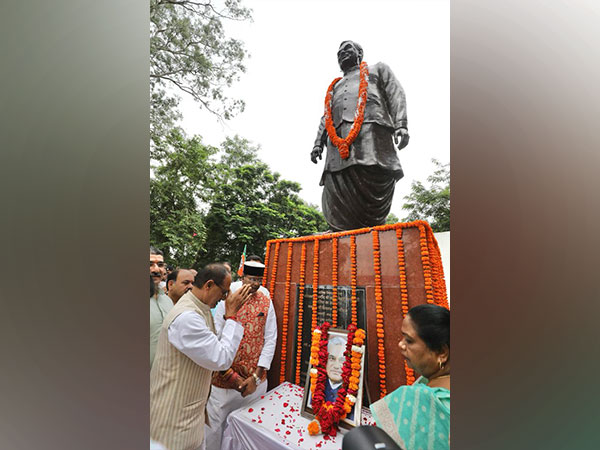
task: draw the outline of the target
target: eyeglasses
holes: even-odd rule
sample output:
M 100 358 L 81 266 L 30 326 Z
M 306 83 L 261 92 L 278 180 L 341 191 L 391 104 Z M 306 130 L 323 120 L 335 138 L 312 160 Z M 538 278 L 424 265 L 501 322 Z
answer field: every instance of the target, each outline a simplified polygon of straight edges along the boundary
M 245 274 L 244 279 L 252 283 L 256 283 L 261 284 L 263 279 L 262 277 L 250 276 L 246 275 Z
M 215 284 L 221 291 L 222 292 L 221 299 L 223 299 L 227 297 L 229 293 L 229 290 L 226 290 L 224 289 L 219 285 L 215 283 Z
M 150 267 L 154 266 L 152 265 L 156 265 L 160 268 L 162 268 L 166 266 L 166 263 L 164 262 L 156 262 L 150 261 Z

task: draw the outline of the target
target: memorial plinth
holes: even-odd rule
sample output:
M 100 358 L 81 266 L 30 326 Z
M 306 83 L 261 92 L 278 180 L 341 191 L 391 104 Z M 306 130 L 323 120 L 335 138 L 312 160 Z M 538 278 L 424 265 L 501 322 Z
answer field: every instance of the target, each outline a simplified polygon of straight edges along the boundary
M 374 401 L 404 384 L 410 384 L 414 379 L 413 371 L 406 367 L 398 345 L 401 338 L 401 323 L 408 309 L 419 304 L 432 303 L 448 307 L 444 276 L 439 248 L 429 224 L 423 221 L 392 224 L 328 234 L 267 241 L 263 285 L 270 291 L 277 317 L 278 333 L 277 347 L 269 373 L 269 386 L 275 386 L 285 381 L 303 385 L 305 379 L 310 350 L 311 330 L 325 321 L 340 329 L 352 322 L 365 329 L 367 348 L 365 369 L 366 388 L 369 401 Z

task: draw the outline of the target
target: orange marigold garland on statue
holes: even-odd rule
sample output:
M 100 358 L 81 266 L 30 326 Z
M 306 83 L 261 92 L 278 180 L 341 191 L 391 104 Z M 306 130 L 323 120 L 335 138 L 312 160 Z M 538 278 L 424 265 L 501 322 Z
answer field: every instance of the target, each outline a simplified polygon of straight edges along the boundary
M 403 228 L 396 228 L 397 245 L 398 253 L 398 260 L 400 284 L 401 302 L 402 317 L 404 318 L 408 312 L 409 308 L 408 303 L 408 295 L 404 249 L 402 238 Z M 412 385 L 415 380 L 414 371 L 409 367 L 404 359 L 404 365 L 407 385 Z
M 361 329 L 357 329 L 355 325 L 349 324 L 344 363 L 342 370 L 342 384 L 338 390 L 335 402 L 325 401 L 325 384 L 328 378 L 326 368 L 328 356 L 328 332 L 330 325 L 327 321 L 313 331 L 311 350 L 311 363 L 312 367 L 310 371 L 311 382 L 312 408 L 317 418 L 308 425 L 309 434 L 314 435 L 320 432 L 334 437 L 337 433 L 339 421 L 351 412 L 357 400 L 356 396 L 359 388 L 361 364 L 364 347 L 365 332 Z
M 325 120 L 326 130 L 330 140 L 338 149 L 341 158 L 346 160 L 349 156 L 349 148 L 358 135 L 364 120 L 364 112 L 367 100 L 368 78 L 369 74 L 367 62 L 361 62 L 359 69 L 360 71 L 360 79 L 357 105 L 353 124 L 346 138 L 340 138 L 337 134 L 333 122 L 332 111 L 332 105 L 333 89 L 336 83 L 342 79 L 341 77 L 334 79 L 327 89 L 325 100 Z
M 337 254 L 338 252 L 338 237 L 332 237 L 332 322 L 333 326 L 337 326 L 337 300 L 338 294 L 337 290 L 338 282 L 338 258 Z
M 287 354 L 287 340 L 289 317 L 290 290 L 292 262 L 292 255 L 293 243 L 289 241 L 288 248 L 286 270 L 285 293 L 285 298 L 283 308 L 282 329 L 281 340 L 282 344 L 281 349 L 281 360 L 280 379 L 280 383 L 285 382 L 285 366 Z
M 272 299 L 274 296 L 274 291 L 276 279 L 278 262 L 279 257 L 280 243 L 281 242 L 277 242 L 275 247 L 275 251 L 272 271 L 271 278 L 270 288 L 269 291 Z
M 383 299 L 381 277 L 381 265 L 380 252 L 379 233 L 376 229 L 372 231 L 373 247 L 373 259 L 375 278 L 376 321 L 378 354 L 379 375 L 380 393 L 380 398 L 384 397 L 387 393 L 386 384 L 386 370 L 385 357 L 383 311 Z
M 426 231 L 425 227 L 421 224 L 418 226 L 420 234 L 420 242 L 422 265 L 423 266 L 424 284 L 425 290 L 427 303 L 433 304 L 434 302 L 433 286 L 431 272 L 431 262 L 429 256 L 429 250 L 427 242 Z
M 299 292 L 298 311 L 298 327 L 297 340 L 296 363 L 295 384 L 299 386 L 300 382 L 301 355 L 302 347 L 303 311 L 303 303 L 305 284 L 304 286 L 305 279 L 306 257 L 306 243 L 303 241 L 302 248 L 300 266 Z
M 312 309 L 312 314 L 311 329 L 317 329 L 318 300 L 319 259 L 319 239 L 314 239 L 313 258 L 313 286 Z
M 357 301 L 356 297 L 357 275 L 356 252 L 356 239 L 355 235 L 351 235 L 350 239 L 351 261 L 351 323 L 357 325 Z

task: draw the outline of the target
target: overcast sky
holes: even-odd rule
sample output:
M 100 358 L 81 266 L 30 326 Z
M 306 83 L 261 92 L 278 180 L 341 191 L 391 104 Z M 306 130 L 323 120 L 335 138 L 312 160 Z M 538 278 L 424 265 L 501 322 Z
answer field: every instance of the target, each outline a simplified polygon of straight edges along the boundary
M 299 195 L 305 200 L 321 208 L 322 187 L 318 185 L 323 167 L 323 159 L 316 165 L 309 160 L 321 116 L 326 89 L 333 79 L 342 75 L 335 56 L 342 40 L 351 39 L 362 45 L 364 52 L 363 60 L 371 65 L 381 61 L 389 65 L 406 92 L 410 143 L 399 154 L 405 176 L 397 183 L 391 212 L 400 218 L 406 214 L 402 209 L 403 197 L 409 193 L 412 179 L 424 181 L 433 171 L 432 157 L 448 164 L 450 160 L 449 61 L 449 1 L 425 0 L 302 0 L 246 0 L 242 3 L 253 10 L 254 22 L 229 24 L 226 33 L 243 41 L 252 57 L 246 62 L 247 71 L 228 92 L 233 97 L 242 98 L 246 103 L 245 111 L 222 127 L 214 117 L 199 110 L 199 106 L 191 100 L 183 99 L 181 109 L 184 116 L 182 126 L 189 135 L 200 134 L 206 144 L 219 145 L 225 137 L 237 134 L 260 146 L 259 157 L 287 179 L 299 182 L 303 188 Z

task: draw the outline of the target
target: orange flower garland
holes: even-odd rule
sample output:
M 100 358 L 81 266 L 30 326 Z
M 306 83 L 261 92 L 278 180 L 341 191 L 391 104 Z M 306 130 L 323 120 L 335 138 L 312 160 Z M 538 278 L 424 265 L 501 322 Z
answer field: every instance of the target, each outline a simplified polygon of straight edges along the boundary
M 268 274 L 269 261 L 270 251 L 270 246 L 269 244 L 274 241 L 268 241 L 266 247 L 265 259 L 264 262 L 265 266 L 265 270 L 263 274 L 263 279 L 261 284 L 266 287 L 267 286 Z M 276 245 L 276 240 L 275 243 Z
M 318 298 L 318 294 L 319 262 L 319 239 L 314 239 L 313 264 L 313 287 L 312 310 L 312 316 L 311 329 L 317 329 Z
M 281 242 L 277 242 L 275 247 L 275 251 L 273 265 L 272 270 L 270 287 L 269 291 L 272 299 L 274 296 L 274 291 L 276 279 L 278 262 L 279 257 L 280 243 Z
M 339 271 L 338 264 L 338 244 L 341 237 L 350 236 L 352 303 L 352 321 L 356 324 L 356 284 L 357 280 L 356 265 L 356 236 L 376 231 L 380 232 L 394 230 L 397 236 L 398 252 L 398 261 L 401 277 L 400 290 L 403 316 L 408 310 L 408 298 L 406 269 L 402 237 L 404 229 L 420 228 L 420 246 L 425 282 L 427 301 L 430 303 L 434 303 L 448 308 L 448 304 L 442 264 L 438 246 L 430 226 L 426 221 L 415 221 L 407 223 L 388 224 L 340 232 L 319 236 L 319 240 L 324 239 L 332 239 L 333 253 L 332 282 L 334 286 L 332 306 L 334 306 L 333 319 L 337 322 L 337 287 Z M 297 242 L 304 244 L 315 240 L 315 236 L 301 236 L 303 237 L 274 239 L 267 242 L 265 264 L 268 266 L 270 245 L 285 242 L 289 244 Z M 304 248 L 304 255 L 301 259 L 301 272 L 299 284 L 299 295 L 298 310 L 302 312 L 302 305 L 304 294 L 304 282 L 306 266 L 306 249 Z M 302 326 L 302 315 L 299 313 L 298 326 L 299 326 L 297 360 L 295 382 L 299 385 Z M 407 382 L 412 383 L 412 371 L 405 366 L 407 375 Z M 286 279 L 286 290 L 290 289 L 292 280 Z M 268 279 L 266 269 L 264 279 Z
M 357 302 L 356 295 L 357 275 L 356 252 L 356 237 L 352 234 L 350 238 L 351 262 L 351 323 L 357 325 Z
M 287 336 L 288 332 L 290 293 L 292 257 L 293 242 L 288 242 L 288 249 L 286 269 L 286 282 L 285 298 L 283 308 L 281 341 L 282 343 L 281 350 L 280 384 L 285 381 L 285 366 L 287 354 Z
M 338 240 L 335 236 L 332 240 L 332 322 L 333 326 L 337 326 L 337 300 L 338 294 L 337 290 L 338 282 Z
M 376 229 L 372 231 L 373 247 L 373 260 L 375 276 L 375 289 L 376 311 L 377 344 L 378 350 L 379 379 L 380 389 L 380 398 L 386 395 L 387 391 L 386 386 L 386 373 L 385 354 L 384 339 L 383 306 L 383 299 L 381 279 L 381 267 L 380 252 L 379 233 Z
M 436 239 L 433 233 L 427 233 L 427 238 L 432 270 L 432 280 L 434 292 L 434 297 L 437 304 L 446 308 L 449 309 L 448 301 L 447 297 L 446 284 L 444 276 L 440 250 Z
M 424 284 L 426 296 L 427 303 L 433 304 L 434 302 L 433 286 L 431 274 L 431 265 L 429 255 L 429 251 L 426 234 L 425 228 L 423 225 L 419 225 L 420 239 L 421 256 L 423 269 L 424 280 Z
M 402 228 L 397 228 L 396 231 L 398 254 L 398 260 L 400 284 L 401 302 L 402 317 L 405 318 L 409 310 L 408 299 L 408 295 L 404 249 L 402 238 L 403 230 Z M 414 370 L 408 367 L 406 360 L 404 360 L 404 366 L 406 378 L 406 384 L 411 385 L 415 382 Z
M 369 75 L 368 66 L 365 61 L 360 63 L 360 79 L 356 111 L 354 118 L 354 122 L 346 138 L 340 138 L 337 134 L 333 123 L 332 110 L 332 98 L 333 89 L 336 83 L 341 80 L 341 77 L 334 79 L 327 89 L 325 100 L 325 123 L 327 132 L 330 140 L 338 149 L 341 158 L 346 160 L 349 156 L 349 150 L 350 146 L 354 141 L 358 135 L 364 120 L 364 112 L 367 100 L 368 77 Z
M 345 359 L 342 370 L 342 384 L 338 390 L 335 401 L 325 401 L 324 391 L 327 380 L 327 373 L 326 368 L 328 357 L 329 322 L 325 322 L 313 331 L 311 346 L 311 367 L 310 371 L 311 383 L 312 407 L 316 417 L 314 421 L 309 424 L 308 429 L 310 436 L 321 432 L 334 437 L 337 432 L 337 425 L 352 409 L 357 400 L 356 396 L 359 388 L 362 357 L 365 350 L 364 346 L 365 332 L 352 324 L 349 325 L 345 353 Z
M 300 382 L 301 355 L 302 349 L 302 339 L 303 321 L 302 317 L 304 290 L 305 288 L 304 283 L 306 263 L 306 243 L 303 241 L 302 248 L 300 266 L 299 294 L 298 311 L 298 327 L 297 342 L 296 363 L 295 384 L 299 386 Z

